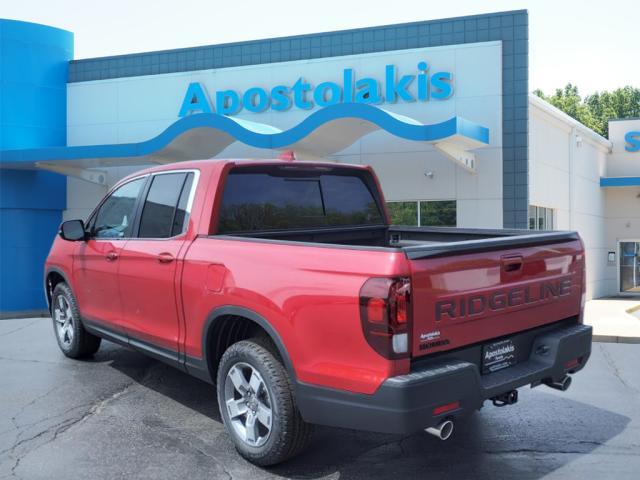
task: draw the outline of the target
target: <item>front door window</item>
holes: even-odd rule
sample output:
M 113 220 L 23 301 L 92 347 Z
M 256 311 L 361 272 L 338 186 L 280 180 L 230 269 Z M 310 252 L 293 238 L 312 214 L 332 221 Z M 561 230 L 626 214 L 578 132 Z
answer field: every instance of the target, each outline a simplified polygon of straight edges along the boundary
M 635 293 L 640 294 L 640 241 L 622 241 L 620 244 L 620 289 L 621 293 Z
M 131 236 L 131 230 L 133 226 L 133 220 L 137 198 L 147 178 L 138 178 L 122 185 L 111 194 L 102 204 L 97 213 L 90 229 L 93 237 L 103 239 L 112 239 L 127 238 Z

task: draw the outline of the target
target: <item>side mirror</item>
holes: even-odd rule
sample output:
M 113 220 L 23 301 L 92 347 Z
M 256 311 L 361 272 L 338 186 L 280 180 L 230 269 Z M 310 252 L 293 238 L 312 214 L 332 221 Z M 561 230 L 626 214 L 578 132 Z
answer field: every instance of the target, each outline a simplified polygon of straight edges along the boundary
M 82 220 L 70 220 L 62 223 L 60 230 L 60 237 L 68 241 L 83 241 L 86 239 L 86 235 L 84 223 Z

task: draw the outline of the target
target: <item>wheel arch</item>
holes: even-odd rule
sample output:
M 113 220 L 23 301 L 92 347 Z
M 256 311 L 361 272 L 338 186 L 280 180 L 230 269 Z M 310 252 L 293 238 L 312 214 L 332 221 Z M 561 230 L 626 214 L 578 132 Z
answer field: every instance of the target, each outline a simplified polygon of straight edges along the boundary
M 231 317 L 238 317 L 252 323 L 266 333 L 268 337 L 272 342 L 276 349 L 291 379 L 295 382 L 296 377 L 292 362 L 282 339 L 270 322 L 261 315 L 251 310 L 244 307 L 227 305 L 218 307 L 211 311 L 206 320 L 203 328 L 202 337 L 202 366 L 212 383 L 215 383 L 218 362 L 223 352 L 217 351 L 213 342 L 214 336 L 218 330 L 222 321 L 227 321 Z M 186 364 L 190 364 L 189 359 Z
M 65 283 L 73 290 L 70 282 L 69 282 L 67 274 L 61 269 L 57 267 L 48 267 L 46 270 L 44 280 L 44 288 L 45 296 L 47 303 L 47 308 L 49 312 L 51 309 L 51 303 L 53 291 L 56 285 L 60 283 Z

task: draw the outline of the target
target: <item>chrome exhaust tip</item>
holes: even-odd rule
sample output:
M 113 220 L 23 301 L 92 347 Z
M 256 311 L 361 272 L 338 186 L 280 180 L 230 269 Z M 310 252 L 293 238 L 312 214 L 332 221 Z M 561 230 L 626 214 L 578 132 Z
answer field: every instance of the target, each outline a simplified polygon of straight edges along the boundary
M 441 440 L 445 441 L 450 438 L 452 434 L 454 429 L 454 425 L 453 421 L 449 420 L 445 420 L 436 426 L 427 428 L 424 430 L 428 433 L 435 436 Z
M 545 385 L 550 386 L 548 387 L 553 388 L 562 391 L 567 391 L 570 386 L 572 382 L 572 378 L 570 376 L 566 375 L 564 375 L 566 376 L 559 381 L 558 382 L 550 381 L 545 382 Z

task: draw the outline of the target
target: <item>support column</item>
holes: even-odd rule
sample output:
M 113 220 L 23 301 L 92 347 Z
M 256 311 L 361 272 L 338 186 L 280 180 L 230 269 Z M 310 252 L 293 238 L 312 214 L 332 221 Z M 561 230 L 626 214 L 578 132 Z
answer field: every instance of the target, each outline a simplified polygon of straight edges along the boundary
M 25 22 L 0 19 L 0 151 L 7 150 L 66 145 L 66 87 L 69 61 L 73 58 L 73 33 L 52 27 Z M 66 178 L 59 174 L 34 170 L 0 169 L 0 316 L 21 315 L 44 312 L 46 305 L 43 289 L 43 265 L 62 218 L 62 212 L 66 207 Z

